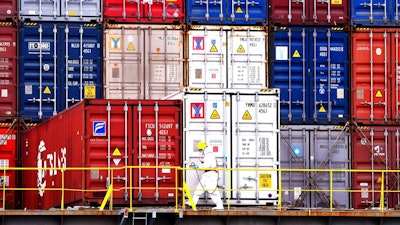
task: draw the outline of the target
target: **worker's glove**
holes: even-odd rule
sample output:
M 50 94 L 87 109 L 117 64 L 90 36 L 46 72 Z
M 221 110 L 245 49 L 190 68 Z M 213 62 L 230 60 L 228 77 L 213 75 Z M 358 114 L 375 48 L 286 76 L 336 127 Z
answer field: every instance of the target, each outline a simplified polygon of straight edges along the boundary
M 198 165 L 194 165 L 192 166 L 194 169 L 198 169 L 200 167 Z

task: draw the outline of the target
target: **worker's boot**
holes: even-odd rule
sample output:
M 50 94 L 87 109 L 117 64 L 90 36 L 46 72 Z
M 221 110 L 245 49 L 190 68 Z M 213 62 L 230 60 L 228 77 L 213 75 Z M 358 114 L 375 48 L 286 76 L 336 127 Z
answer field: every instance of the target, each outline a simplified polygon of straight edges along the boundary
M 222 201 L 221 200 L 216 203 L 216 207 L 213 207 L 212 210 L 223 210 L 224 209 Z

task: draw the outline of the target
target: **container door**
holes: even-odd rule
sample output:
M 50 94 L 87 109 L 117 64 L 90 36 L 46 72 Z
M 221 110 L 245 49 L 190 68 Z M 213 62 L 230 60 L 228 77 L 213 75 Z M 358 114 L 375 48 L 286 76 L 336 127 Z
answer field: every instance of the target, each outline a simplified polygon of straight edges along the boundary
M 188 79 L 189 87 L 206 88 L 227 88 L 227 72 L 226 67 L 227 63 L 225 58 L 227 54 L 226 43 L 227 38 L 226 36 L 226 32 L 222 30 L 210 30 L 206 28 L 203 30 L 190 30 L 188 35 L 189 49 L 189 59 Z
M 144 73 L 142 65 L 144 58 L 143 54 L 144 36 L 145 33 L 141 29 L 115 28 L 116 29 L 108 28 L 104 30 L 105 47 L 105 77 L 104 94 L 106 99 L 144 99 L 144 93 L 143 86 L 144 78 Z
M 59 41 L 65 46 L 60 46 L 62 50 L 62 55 L 66 57 L 66 59 L 60 61 L 60 66 L 58 76 L 60 77 L 62 90 L 58 90 L 61 92 L 61 102 L 59 112 L 82 100 L 84 98 L 88 99 L 101 98 L 102 94 L 102 50 L 101 46 L 102 42 L 102 29 L 95 24 L 71 24 L 59 27 L 60 34 Z
M 314 23 L 322 24 L 333 24 L 331 25 L 344 24 L 349 19 L 348 12 L 348 4 L 347 0 L 310 0 L 312 9 L 311 11 L 312 13 L 309 18 L 313 20 Z
M 232 145 L 232 168 L 235 168 L 232 172 L 232 197 L 239 202 L 250 200 L 249 204 L 257 204 L 262 200 L 271 203 L 278 198 L 277 189 L 278 179 L 276 171 L 278 162 L 279 136 L 279 122 L 278 97 L 258 94 L 252 95 L 243 95 L 237 94 L 232 96 L 232 134 L 234 135 Z M 252 171 L 251 168 L 258 169 Z
M 267 35 L 265 31 L 257 31 L 248 29 L 247 31 L 228 31 L 229 40 L 228 41 L 228 63 L 229 61 L 228 70 L 228 84 L 227 88 L 261 89 L 266 87 L 266 64 L 267 60 L 266 55 L 266 41 Z
M 173 29 L 170 27 L 164 27 L 164 29 L 152 29 L 151 27 L 146 31 L 145 42 L 145 58 L 144 69 L 146 73 L 145 85 L 144 89 L 145 93 L 145 99 L 159 99 L 170 95 L 179 92 L 181 87 L 183 86 L 183 30 L 179 29 Z
M 139 103 L 134 109 L 133 115 L 134 123 L 132 128 L 133 134 L 133 152 L 134 157 L 133 166 L 140 166 L 140 168 L 134 170 L 134 199 L 147 204 L 152 203 L 158 203 L 163 204 L 170 203 L 174 203 L 177 191 L 176 188 L 177 182 L 182 178 L 178 176 L 178 171 L 170 167 L 176 167 L 181 165 L 181 143 L 182 139 L 181 132 L 182 131 L 181 124 L 181 101 L 175 101 L 160 102 L 154 101 L 144 101 Z
M 375 0 L 371 0 L 367 4 L 365 0 L 352 0 L 351 3 L 352 4 L 351 8 L 352 12 L 351 11 L 352 24 L 355 25 L 372 26 L 370 25 L 379 26 L 388 25 L 388 23 L 392 22 L 394 18 L 393 12 L 398 12 L 397 7 L 397 0 L 395 5 L 393 0 L 389 1 Z M 398 17 L 395 21 L 398 22 Z
M 280 153 L 280 167 L 283 169 L 304 169 L 309 168 L 309 136 L 306 128 L 289 126 L 281 126 Z M 310 206 L 310 196 L 303 190 L 307 188 L 308 177 L 310 176 L 309 172 L 282 171 L 282 188 L 288 191 L 282 192 L 282 203 L 288 204 L 295 207 L 299 207 L 303 206 L 308 207 Z
M 399 144 L 399 129 L 385 126 L 369 127 L 364 126 L 362 127 L 355 127 L 352 133 L 352 143 L 353 147 L 352 158 L 352 168 L 356 170 L 394 170 L 398 168 Z M 357 191 L 352 194 L 353 208 L 360 209 L 365 209 L 373 207 L 379 207 L 380 201 L 380 192 L 382 184 L 384 181 L 386 191 L 391 190 L 392 192 L 385 195 L 385 207 L 392 208 L 398 206 L 399 196 L 395 191 L 400 187 L 398 185 L 399 173 L 385 173 L 383 178 L 381 172 L 353 172 L 352 189 Z
M 309 82 L 310 91 L 308 93 L 313 101 L 313 104 L 309 104 L 310 117 L 316 122 L 327 124 L 347 121 L 349 117 L 349 106 L 348 98 L 349 94 L 348 75 L 348 48 L 347 44 L 348 40 L 348 35 L 344 32 L 331 29 L 314 29 L 309 34 L 310 41 L 312 40 L 314 52 L 310 54 L 310 59 L 309 61 L 312 75 L 308 82 Z
M 9 26 L 0 26 L 0 39 L 1 37 L 0 46 L 0 121 L 4 121 L 15 118 L 17 115 L 17 50 L 17 28 Z
M 20 0 L 19 3 L 19 13 L 21 20 L 32 19 L 32 17 L 36 19 L 41 20 L 46 18 L 50 18 L 57 19 L 57 17 L 60 17 L 60 9 L 61 1 L 37 0 L 39 1 L 24 0 Z
M 348 127 L 344 126 L 329 126 L 323 127 L 321 126 L 310 131 L 310 169 L 329 169 L 338 170 L 345 169 L 347 170 L 351 168 L 350 166 L 349 137 Z M 309 182 L 309 189 L 322 191 L 308 193 L 311 195 L 311 207 L 321 207 L 330 208 L 330 194 L 329 190 L 331 189 L 330 176 L 329 172 L 317 172 L 319 173 L 312 172 L 307 182 Z M 347 191 L 350 186 L 350 177 L 348 172 L 338 172 L 336 171 L 332 173 L 332 188 L 334 192 L 332 194 L 332 207 L 339 208 L 350 208 L 350 195 Z M 341 192 L 337 192 L 334 190 L 342 190 Z
M 227 14 L 225 20 L 230 22 L 232 24 L 263 25 L 267 25 L 268 11 L 268 4 L 266 0 L 262 0 L 246 1 L 245 0 L 241 1 L 229 0 L 231 1 L 227 1 Z
M 274 32 L 273 37 L 274 37 L 272 46 L 275 46 L 271 59 L 271 65 L 274 65 L 273 70 L 271 72 L 271 86 L 275 88 L 280 88 L 281 104 L 280 108 L 281 112 L 281 124 L 294 123 L 301 123 L 306 121 L 307 117 L 306 104 L 309 104 L 309 100 L 307 96 L 306 83 L 309 79 L 308 75 L 307 60 L 308 45 L 306 45 L 306 32 L 305 28 L 301 29 L 291 28 L 283 28 L 278 27 Z
M 20 115 L 25 119 L 35 121 L 47 118 L 58 113 L 58 106 L 60 99 L 59 92 L 57 92 L 57 86 L 60 81 L 58 71 L 59 64 L 57 59 L 62 59 L 65 57 L 61 53 L 62 44 L 58 42 L 57 24 L 46 24 L 31 23 L 23 24 L 20 28 L 20 74 L 19 85 L 20 95 Z
M 11 19 L 15 21 L 16 21 L 17 17 L 17 2 L 19 1 L 13 0 L 2 0 L 0 4 L 0 17 L 2 21 L 6 21 L 7 19 Z
M 93 190 L 106 190 L 112 182 L 114 190 L 120 190 L 113 192 L 113 203 L 116 204 L 126 203 L 128 200 L 128 183 L 131 176 L 128 168 L 124 168 L 132 160 L 130 154 L 132 143 L 132 131 L 131 127 L 132 121 L 132 108 L 122 102 L 115 104 L 103 101 L 99 104 L 88 104 L 85 108 L 85 124 L 86 134 L 85 138 L 87 147 L 85 163 L 86 167 L 103 168 L 86 171 L 86 189 Z M 92 197 L 96 203 L 98 199 L 103 199 L 107 191 L 87 193 L 86 197 L 89 202 Z
M 186 2 L 186 12 L 187 16 L 186 18 L 188 24 L 215 24 L 222 23 L 227 16 L 225 11 L 227 6 L 225 1 L 220 1 L 208 0 L 202 1 L 190 0 Z
M 69 20 L 86 21 L 94 20 L 96 21 L 100 21 L 102 9 L 101 8 L 101 1 L 99 0 L 88 0 L 84 1 L 78 0 L 62 0 L 63 3 L 61 7 L 61 15 L 64 17 Z
M 370 29 L 364 30 L 359 29 L 353 33 L 352 41 L 353 49 L 352 53 L 353 69 L 353 85 L 352 83 L 353 91 L 352 95 L 353 103 L 352 117 L 357 121 L 368 123 L 386 123 L 390 117 L 389 110 L 390 103 L 388 94 L 392 92 L 389 88 L 390 74 L 390 50 L 392 49 L 391 42 L 392 35 L 385 30 L 379 29 L 374 30 Z
M 231 168 L 231 118 L 230 110 L 231 102 L 231 98 L 229 93 L 223 92 L 219 94 L 214 93 L 210 94 L 204 93 L 194 93 L 186 92 L 184 100 L 184 149 L 184 162 L 199 164 L 202 159 L 202 154 L 197 150 L 197 145 L 200 141 L 204 141 L 208 144 L 208 148 L 212 149 L 217 158 L 218 168 L 220 168 L 218 185 L 226 190 L 230 187 L 228 175 L 231 173 L 224 168 Z M 200 180 L 203 172 L 199 170 L 188 169 L 185 172 L 184 180 L 192 193 L 196 190 L 196 187 Z M 199 204 L 204 203 L 214 204 L 206 194 Z M 221 195 L 223 199 L 227 199 L 227 194 L 224 190 Z M 184 165 L 189 167 L 189 164 Z
M 136 1 L 118 0 L 104 0 L 104 18 L 106 22 L 130 22 L 134 20 L 140 21 L 140 18 L 144 15 L 141 15 L 141 8 L 143 7 L 140 0 Z
M 183 9 L 182 11 L 183 1 L 181 0 L 174 0 L 154 1 L 150 1 L 142 0 L 143 8 L 143 15 L 149 22 L 164 23 L 172 23 L 181 24 L 181 22 L 184 18 Z
M 391 85 L 394 85 L 390 93 L 391 93 L 392 105 L 391 103 L 392 116 L 391 118 L 394 122 L 399 123 L 400 121 L 400 45 L 399 30 L 397 30 L 392 33 L 391 42 L 391 49 L 395 49 L 396 50 L 392 51 L 391 58 L 390 63 L 391 61 L 391 65 L 393 76 L 396 81 Z
M 305 23 L 308 18 L 307 17 L 306 6 L 308 1 L 307 0 L 301 1 L 289 1 L 275 0 L 271 0 L 269 1 L 270 9 L 270 23 L 275 24 L 301 24 Z

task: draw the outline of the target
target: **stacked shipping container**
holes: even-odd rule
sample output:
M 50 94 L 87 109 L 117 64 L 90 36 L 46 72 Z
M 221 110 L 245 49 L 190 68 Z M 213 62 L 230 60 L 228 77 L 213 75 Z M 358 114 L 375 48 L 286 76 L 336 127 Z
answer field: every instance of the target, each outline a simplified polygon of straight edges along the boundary
M 19 139 L 17 139 L 18 130 L 17 121 L 18 108 L 17 93 L 17 69 L 18 65 L 17 44 L 18 29 L 17 22 L 17 1 L 13 0 L 0 1 L 0 163 L 0 167 L 5 168 L 16 167 L 18 160 L 17 148 Z M 18 204 L 15 190 L 8 190 L 0 192 L 0 209 L 14 209 Z M 17 172 L 8 170 L 6 174 L 3 170 L 0 174 L 0 186 L 3 188 L 14 188 L 18 187 Z
M 102 5 L 100 0 L 81 1 L 61 1 L 57 2 L 39 1 L 35 2 L 20 0 L 19 9 L 20 26 L 19 31 L 19 56 L 20 60 L 19 67 L 19 115 L 23 120 L 36 122 L 40 122 L 58 113 L 85 98 L 101 98 L 103 77 L 102 68 L 103 64 L 102 31 L 103 27 L 101 23 L 102 17 Z
M 350 168 L 350 146 L 348 122 L 350 118 L 349 106 L 350 100 L 350 84 L 349 31 L 347 27 L 350 19 L 348 1 L 287 1 L 269 0 L 270 15 L 269 22 L 270 26 L 269 39 L 269 86 L 279 88 L 281 93 L 280 115 L 281 121 L 281 147 L 280 156 L 281 168 L 298 169 L 341 169 Z M 326 207 L 330 205 L 329 180 L 329 173 L 305 172 L 286 172 L 282 174 L 284 202 L 291 206 Z M 333 188 L 340 190 L 347 190 L 350 183 L 350 176 L 344 172 L 334 173 L 334 179 Z M 349 193 L 335 192 L 333 196 L 333 207 L 350 207 Z
M 66 191 L 64 200 L 67 205 L 97 204 L 102 201 L 108 188 L 112 182 L 114 188 L 113 197 L 114 204 L 128 204 L 131 198 L 135 203 L 148 204 L 167 204 L 175 201 L 175 186 L 181 179 L 173 168 L 167 168 L 181 165 L 182 143 L 182 102 L 174 100 L 84 100 L 77 104 L 49 119 L 24 133 L 23 137 L 25 149 L 22 159 L 24 167 L 38 167 L 38 171 L 24 171 L 23 187 L 33 189 L 23 193 L 23 207 L 30 209 L 45 209 L 60 206 L 62 195 L 60 189 L 62 185 L 62 172 L 65 178 L 64 188 L 76 189 L 74 191 Z M 134 169 L 123 168 L 111 171 L 112 169 L 128 166 L 148 166 Z M 81 168 L 87 168 L 87 170 L 55 170 L 70 167 Z M 108 168 L 102 170 L 98 168 Z
M 391 0 L 383 2 L 371 1 L 368 5 L 361 1 L 352 1 L 351 22 L 354 27 L 351 36 L 352 46 L 352 98 L 351 117 L 355 124 L 352 130 L 352 169 L 375 170 L 377 172 L 359 172 L 353 175 L 352 188 L 358 191 L 353 194 L 352 203 L 354 208 L 369 208 L 378 206 L 382 197 L 377 192 L 383 184 L 386 191 L 398 191 L 398 187 L 399 173 L 384 173 L 384 178 L 378 170 L 395 170 L 399 168 L 399 149 L 398 142 L 399 133 L 398 129 L 399 119 L 399 53 L 400 49 L 399 44 L 398 13 L 399 15 L 398 1 Z M 395 192 L 391 192 L 384 196 L 385 207 L 391 208 L 399 206 L 399 196 Z
M 186 21 L 187 25 L 185 53 L 187 61 L 187 76 L 184 83 L 189 87 L 182 93 L 184 101 L 184 143 L 184 160 L 198 163 L 200 155 L 196 148 L 198 142 L 205 141 L 218 157 L 219 177 L 220 192 L 226 201 L 229 196 L 231 204 L 276 204 L 277 196 L 277 164 L 279 157 L 279 91 L 275 89 L 267 89 L 267 59 L 268 31 L 266 26 L 268 22 L 268 5 L 266 0 L 257 0 L 245 3 L 238 1 L 205 1 L 187 0 L 186 5 Z M 194 191 L 199 179 L 197 172 L 188 170 L 184 175 L 190 189 Z M 206 192 L 201 200 L 201 204 L 213 204 Z M 223 169 L 233 169 L 230 173 Z M 258 168 L 254 172 L 250 168 Z

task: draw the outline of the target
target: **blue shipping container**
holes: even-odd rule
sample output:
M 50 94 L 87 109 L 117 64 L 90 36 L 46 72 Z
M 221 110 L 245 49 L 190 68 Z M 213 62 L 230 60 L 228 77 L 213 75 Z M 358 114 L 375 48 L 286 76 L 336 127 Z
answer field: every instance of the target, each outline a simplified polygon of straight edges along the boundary
M 21 23 L 19 31 L 19 61 L 19 114 L 23 119 L 35 122 L 39 122 L 65 109 L 84 98 L 102 98 L 102 36 L 102 28 L 100 24 L 94 23 L 41 23 L 32 22 L 28 23 Z
M 250 2 L 246 1 L 244 2 L 232 0 L 223 1 L 205 0 L 188 0 L 186 3 L 186 19 L 188 24 L 217 25 L 266 25 L 268 22 L 268 5 L 267 0 L 254 0 Z
M 341 28 L 329 27 L 277 27 L 271 33 L 270 65 L 270 87 L 281 88 L 281 124 L 334 124 L 348 121 L 349 115 L 349 64 L 348 33 Z
M 364 0 L 351 0 L 351 17 L 352 25 L 371 26 L 398 26 L 400 22 L 399 11 L 400 10 L 398 0 L 372 0 L 367 2 Z

